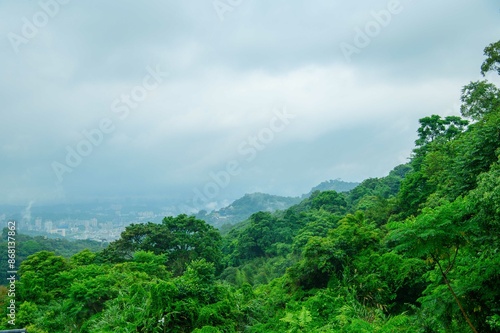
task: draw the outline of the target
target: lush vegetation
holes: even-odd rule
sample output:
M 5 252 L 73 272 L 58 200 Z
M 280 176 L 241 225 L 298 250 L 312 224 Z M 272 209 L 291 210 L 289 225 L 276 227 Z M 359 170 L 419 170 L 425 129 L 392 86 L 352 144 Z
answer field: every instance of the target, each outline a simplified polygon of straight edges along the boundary
M 356 187 L 360 183 L 350 182 L 346 182 L 339 179 L 337 179 L 333 180 L 325 181 L 321 183 L 313 188 L 312 189 L 309 194 L 302 196 L 306 197 L 310 196 L 313 192 L 318 191 L 326 191 L 333 190 L 339 192 L 347 192 L 351 190 Z
M 261 211 L 273 211 L 286 209 L 295 204 L 301 201 L 299 197 L 285 197 L 260 193 L 253 193 L 251 194 L 246 194 L 241 198 L 235 201 L 228 206 L 209 213 L 204 210 L 200 211 L 196 216 L 197 218 L 201 219 L 214 226 L 221 229 L 225 229 L 229 228 L 234 224 L 246 220 L 254 213 Z
M 15 238 L 16 240 L 16 263 L 15 268 L 19 270 L 19 263 L 24 261 L 29 256 L 41 251 L 52 251 L 56 254 L 66 258 L 68 258 L 77 253 L 86 249 L 87 249 L 93 252 L 101 251 L 105 245 L 96 241 L 86 240 L 76 240 L 72 241 L 62 238 L 51 238 L 44 236 L 29 236 L 22 234 L 17 234 Z M 10 269 L 8 267 L 8 255 L 7 251 L 0 251 L 0 269 L 2 282 L 0 284 L 4 284 L 7 273 Z M 2 231 L 2 237 L 0 241 L 0 249 L 8 249 L 8 229 L 4 228 Z
M 500 332 L 500 95 L 497 87 L 486 80 L 467 84 L 462 91 L 462 117 L 434 115 L 421 119 L 415 148 L 410 163 L 394 168 L 387 177 L 368 179 L 349 192 L 317 191 L 297 205 L 276 213 L 258 212 L 223 236 L 204 221 L 184 215 L 165 218 L 161 224 L 138 224 L 129 226 L 119 239 L 97 254 L 85 249 L 67 259 L 52 252 L 42 251 L 30 256 L 21 263 L 17 300 L 17 327 L 28 327 L 30 333 L 81 332 L 409 332 Z M 480 68 L 483 74 L 491 70 L 500 73 L 500 41 L 485 48 L 486 59 Z M 6 310 L 4 289 L 0 295 L 2 311 Z M 9 329 L 5 314 L 0 325 Z

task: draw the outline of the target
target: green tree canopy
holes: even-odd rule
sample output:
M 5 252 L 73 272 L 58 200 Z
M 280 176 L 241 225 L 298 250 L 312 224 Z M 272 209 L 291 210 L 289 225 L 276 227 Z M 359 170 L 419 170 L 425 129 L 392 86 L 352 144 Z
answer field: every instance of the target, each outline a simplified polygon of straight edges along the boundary
M 127 227 L 119 239 L 111 243 L 108 248 L 103 251 L 103 257 L 110 261 L 115 262 L 128 260 L 132 260 L 134 253 L 138 251 L 149 251 L 158 255 L 163 253 L 166 257 L 166 266 L 176 275 L 180 275 L 185 270 L 186 264 L 193 260 L 203 258 L 219 267 L 221 262 L 221 236 L 217 230 L 203 221 L 195 218 L 194 216 L 180 215 L 176 217 L 165 217 L 161 224 L 150 223 L 144 224 L 133 224 Z

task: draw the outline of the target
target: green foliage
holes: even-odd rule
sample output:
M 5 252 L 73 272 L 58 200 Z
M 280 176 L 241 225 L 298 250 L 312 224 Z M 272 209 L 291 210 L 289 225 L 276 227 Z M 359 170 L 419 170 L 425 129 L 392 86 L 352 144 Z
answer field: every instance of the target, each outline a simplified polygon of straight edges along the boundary
M 316 211 L 306 212 L 302 214 L 302 218 L 304 222 L 307 222 L 298 232 L 293 241 L 292 248 L 296 254 L 300 254 L 310 238 L 315 237 L 326 237 L 329 231 L 337 226 L 338 222 L 342 217 L 342 215 L 332 214 L 322 210 L 320 211 Z
M 480 121 L 470 126 L 470 130 L 460 137 L 455 144 L 454 151 L 453 162 L 448 169 L 449 171 L 446 177 L 450 180 L 442 183 L 449 185 L 441 190 L 443 193 L 448 195 L 451 200 L 472 190 L 477 186 L 478 176 L 483 173 L 488 171 L 493 164 L 497 162 L 500 146 L 500 131 L 498 130 L 500 121 L 500 108 L 497 108 L 495 111 L 487 115 Z
M 241 230 L 236 230 L 229 233 L 224 250 L 226 256 L 226 262 L 232 266 L 242 264 L 246 261 L 262 257 L 266 258 L 285 255 L 291 252 L 291 245 L 293 241 L 293 236 L 300 227 L 299 222 L 292 224 L 282 216 L 277 214 L 274 215 L 267 212 L 259 212 L 250 217 L 248 226 Z
M 217 230 L 203 221 L 197 219 L 193 216 L 181 215 L 175 217 L 165 217 L 161 224 L 150 223 L 144 224 L 133 224 L 127 227 L 125 231 L 121 234 L 121 238 L 111 243 L 108 248 L 103 251 L 102 257 L 109 262 L 120 262 L 132 259 L 136 251 L 149 251 L 155 254 L 164 254 L 166 257 L 165 265 L 176 275 L 181 275 L 185 268 L 186 264 L 193 260 L 203 258 L 213 263 L 219 268 L 222 257 L 220 249 L 221 237 Z
M 80 266 L 89 265 L 95 262 L 96 256 L 96 254 L 87 249 L 84 250 L 74 255 L 70 258 L 70 264 L 73 266 Z
M 16 324 L 20 327 L 25 327 L 35 322 L 37 317 L 40 316 L 39 310 L 37 305 L 35 303 L 29 302 L 24 302 L 20 304 L 18 311 L 16 314 Z
M 295 266 L 290 269 L 290 274 L 297 284 L 307 289 L 325 287 L 331 278 L 341 279 L 344 269 L 351 267 L 353 258 L 361 252 L 370 248 L 381 241 L 381 235 L 374 225 L 365 221 L 363 213 L 359 212 L 354 215 L 348 214 L 344 219 L 340 220 L 336 228 L 330 230 L 327 237 L 312 237 L 305 246 L 302 253 L 304 259 Z
M 200 219 L 201 219 L 214 226 L 221 229 L 229 227 L 234 224 L 248 219 L 253 214 L 261 211 L 272 212 L 289 208 L 291 206 L 300 202 L 300 198 L 296 197 L 284 197 L 260 193 L 254 193 L 250 194 L 246 194 L 241 198 L 235 201 L 228 206 L 217 211 L 213 211 L 209 213 L 205 211 L 201 211 L 195 216 Z
M 468 214 L 468 204 L 464 199 L 459 199 L 451 203 L 447 203 L 441 206 L 434 208 L 424 208 L 423 212 L 417 217 L 409 218 L 403 222 L 395 222 L 388 225 L 392 232 L 389 239 L 398 242 L 396 250 L 411 256 L 428 260 L 446 259 L 450 259 L 460 246 L 466 242 L 467 235 L 471 233 L 473 226 L 465 221 Z
M 235 286 L 241 286 L 245 284 L 255 285 L 266 284 L 283 275 L 288 267 L 292 266 L 296 261 L 295 257 L 289 256 L 285 257 L 279 256 L 278 257 L 268 258 L 256 258 L 245 263 L 237 267 L 228 267 L 220 274 L 219 278 Z
M 308 332 L 307 328 L 308 324 L 312 321 L 312 317 L 310 312 L 303 306 L 300 312 L 296 313 L 286 312 L 285 317 L 279 319 L 287 323 L 290 328 L 286 331 L 290 333 Z
M 352 213 L 358 210 L 366 210 L 366 201 L 377 201 L 380 203 L 397 195 L 400 189 L 401 183 L 406 176 L 411 170 L 410 165 L 399 165 L 392 170 L 387 177 L 379 178 L 370 178 L 363 181 L 362 183 L 347 194 L 347 200 L 349 203 L 349 211 Z
M 68 258 L 77 253 L 87 249 L 92 252 L 96 252 L 102 249 L 100 243 L 94 241 L 84 240 L 70 241 L 66 239 L 53 238 L 49 238 L 41 236 L 37 236 L 33 237 L 18 233 L 16 236 L 16 269 L 19 269 L 19 264 L 25 261 L 29 256 L 41 251 L 45 251 L 54 252 L 56 255 Z M 0 251 L 0 272 L 1 279 L 0 284 L 6 284 L 7 272 L 11 270 L 8 266 L 8 255 L 7 251 Z M 8 229 L 4 228 L 2 231 L 2 238 L 0 241 L 0 248 L 7 249 L 7 237 Z
M 70 268 L 64 257 L 56 256 L 54 252 L 42 251 L 28 257 L 21 265 L 19 273 L 22 277 L 19 288 L 21 297 L 24 301 L 29 301 L 41 303 L 47 303 L 54 299 L 60 298 L 63 286 L 61 284 L 60 274 Z
M 317 191 L 323 192 L 326 191 L 347 192 L 348 192 L 360 184 L 358 183 L 350 182 L 346 182 L 339 179 L 334 179 L 336 180 L 331 180 L 323 182 L 320 184 L 314 187 L 311 191 L 307 196 L 309 196 L 313 193 Z
M 451 140 L 459 134 L 462 133 L 468 124 L 468 121 L 456 116 L 448 116 L 443 119 L 438 115 L 432 115 L 432 116 L 423 118 L 419 120 L 420 124 L 418 131 L 419 138 L 415 142 L 418 148 L 419 147 L 429 144 L 437 140 Z
M 499 89 L 493 84 L 485 80 L 481 81 L 471 82 L 462 89 L 461 101 L 462 100 L 461 112 L 464 117 L 468 117 L 476 121 L 482 119 L 487 114 L 499 108 L 500 106 Z
M 116 276 L 111 274 L 106 274 L 88 278 L 82 281 L 75 281 L 71 286 L 69 290 L 69 301 L 64 309 L 68 316 L 76 322 L 82 322 L 90 317 L 94 314 L 98 313 L 103 310 L 105 302 L 117 296 L 118 292 L 116 285 L 118 284 L 118 280 Z
M 489 244 L 494 245 L 499 245 L 499 239 L 498 237 L 500 229 L 500 164 L 497 162 L 492 165 L 489 171 L 481 174 L 478 178 L 478 186 L 470 195 L 470 199 L 474 206 L 477 213 L 474 219 L 482 230 L 488 234 L 484 235 L 489 237 Z
M 192 332 L 195 333 L 221 333 L 221 332 L 218 328 L 211 326 L 205 326 L 200 329 L 196 329 Z
M 333 213 L 345 214 L 347 206 L 347 203 L 343 194 L 332 191 L 328 191 L 324 192 L 315 192 L 310 196 L 311 206 L 312 209 L 320 210 L 324 210 L 328 212 Z
M 490 71 L 496 71 L 500 76 L 500 41 L 489 44 L 484 50 L 484 55 L 488 57 L 486 59 L 481 66 L 481 74 L 484 75 Z

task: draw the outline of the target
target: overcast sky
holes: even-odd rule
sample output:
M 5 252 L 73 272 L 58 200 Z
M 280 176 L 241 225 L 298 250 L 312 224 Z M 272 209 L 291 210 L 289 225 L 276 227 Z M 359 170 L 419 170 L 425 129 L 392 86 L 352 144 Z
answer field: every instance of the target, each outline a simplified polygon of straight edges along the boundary
M 0 188 L 0 204 L 56 203 L 102 200 L 118 201 L 129 198 L 169 200 L 175 198 L 210 208 L 255 191 L 281 195 L 301 195 L 322 181 L 339 178 L 351 182 L 385 175 L 396 165 L 406 162 L 413 148 L 419 118 L 433 114 L 458 114 L 461 86 L 478 79 L 484 47 L 500 38 L 500 6 L 497 1 L 448 0 L 440 1 L 373 1 L 294 0 L 92 1 L 46 0 L 41 1 L 0 1 Z

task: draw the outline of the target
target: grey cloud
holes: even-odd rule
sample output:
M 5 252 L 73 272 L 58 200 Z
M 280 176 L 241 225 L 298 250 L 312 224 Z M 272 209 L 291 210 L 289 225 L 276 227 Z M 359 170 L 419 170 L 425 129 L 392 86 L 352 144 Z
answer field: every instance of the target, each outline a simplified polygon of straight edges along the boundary
M 24 17 L 31 18 L 40 8 L 39 3 L 5 2 L 0 3 L 0 57 L 2 61 L 0 84 L 0 181 L 5 190 L 0 196 L 0 203 L 65 202 L 84 200 L 135 198 L 192 200 L 194 188 L 200 188 L 210 181 L 210 173 L 223 169 L 229 160 L 241 161 L 242 172 L 212 200 L 220 203 L 256 189 L 278 194 L 297 195 L 324 180 L 337 177 L 359 181 L 367 177 L 381 176 L 410 155 L 419 118 L 432 113 L 455 111 L 461 86 L 478 77 L 483 48 L 499 36 L 498 5 L 493 1 L 401 1 L 404 9 L 348 63 L 339 46 L 342 42 L 352 42 L 357 26 L 362 28 L 374 18 L 371 12 L 386 8 L 389 1 L 364 1 L 352 2 L 317 0 L 308 2 L 279 0 L 271 3 L 244 0 L 220 21 L 211 1 L 183 2 L 148 1 L 144 3 L 129 0 L 119 2 L 71 1 L 15 54 L 7 37 L 10 32 L 20 33 Z M 245 163 L 237 148 L 240 143 L 267 126 L 273 109 L 285 106 L 298 116 L 293 124 L 281 133 L 250 163 Z M 64 181 L 59 185 L 52 166 L 54 161 L 64 164 L 68 146 L 74 149 L 86 138 L 82 131 L 96 129 L 103 118 L 109 118 L 115 126 L 80 164 L 64 175 Z M 113 101 L 142 83 L 148 67 L 158 65 L 170 75 L 123 119 L 112 108 Z

